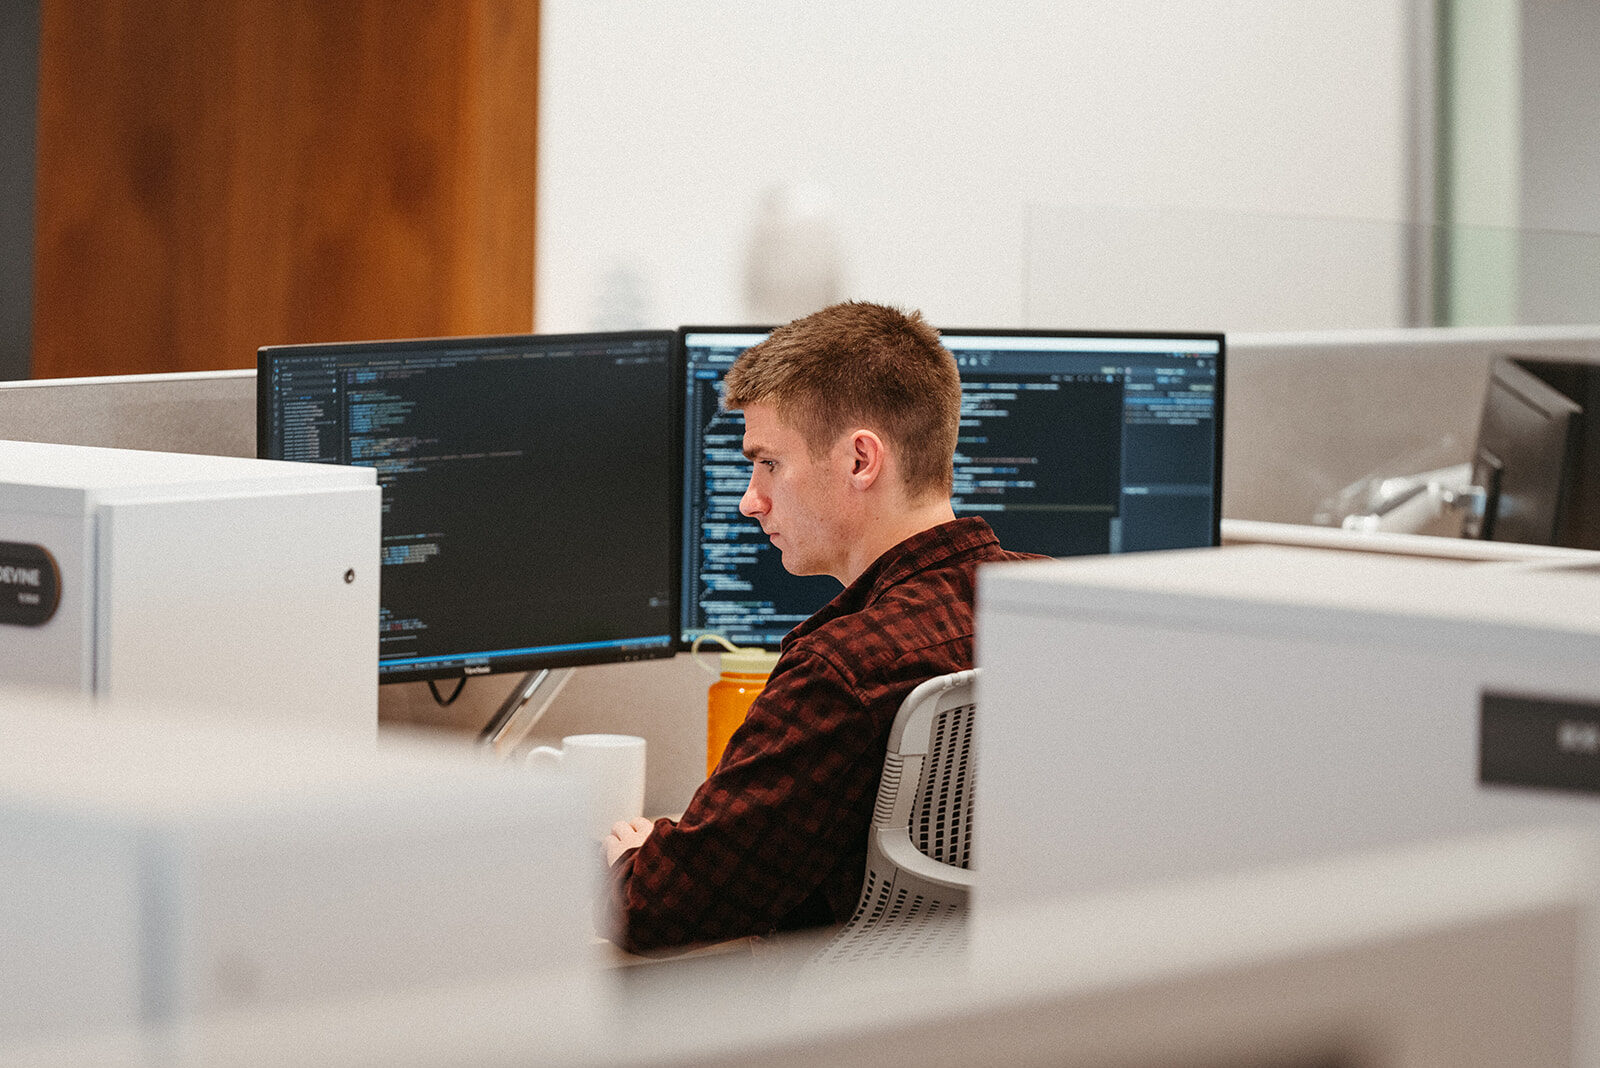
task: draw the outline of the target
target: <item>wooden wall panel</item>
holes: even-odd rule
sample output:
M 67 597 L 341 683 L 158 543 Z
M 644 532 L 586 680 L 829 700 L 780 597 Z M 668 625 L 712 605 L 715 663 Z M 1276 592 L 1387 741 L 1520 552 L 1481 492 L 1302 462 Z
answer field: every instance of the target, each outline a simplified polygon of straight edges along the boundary
M 266 343 L 522 331 L 532 327 L 538 5 L 516 0 L 294 0 L 44 0 L 42 13 L 33 374 L 40 377 L 252 366 L 256 347 Z

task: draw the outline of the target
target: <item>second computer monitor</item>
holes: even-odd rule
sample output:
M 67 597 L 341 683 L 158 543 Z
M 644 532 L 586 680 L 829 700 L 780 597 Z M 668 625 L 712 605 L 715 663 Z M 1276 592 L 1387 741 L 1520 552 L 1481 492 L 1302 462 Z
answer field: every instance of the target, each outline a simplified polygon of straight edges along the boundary
M 963 402 L 954 473 L 955 512 L 985 517 L 1008 549 L 1063 556 L 1216 545 L 1220 521 L 1224 338 L 1216 333 L 1171 334 L 959 329 L 940 332 L 961 373 Z M 720 410 L 721 379 L 740 353 L 766 336 L 766 328 L 686 327 L 679 331 L 687 373 L 684 459 L 682 639 L 715 632 L 743 645 L 775 646 L 790 629 L 828 601 L 841 587 L 832 578 L 790 576 L 756 522 L 738 513 L 751 468 L 742 454 L 743 416 Z
M 402 682 L 671 656 L 677 635 L 677 374 L 674 335 L 666 330 L 565 335 L 511 335 L 262 347 L 258 355 L 258 449 L 266 458 L 374 467 L 383 497 L 379 679 Z

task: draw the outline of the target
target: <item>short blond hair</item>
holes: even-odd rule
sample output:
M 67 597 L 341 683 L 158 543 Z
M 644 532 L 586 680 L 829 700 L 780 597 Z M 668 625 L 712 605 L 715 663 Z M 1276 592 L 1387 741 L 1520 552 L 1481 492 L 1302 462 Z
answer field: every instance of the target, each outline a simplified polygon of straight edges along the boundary
M 886 305 L 845 301 L 789 323 L 740 355 L 725 378 L 722 405 L 736 411 L 754 403 L 771 403 L 783 420 L 799 431 L 813 455 L 823 455 L 846 429 L 861 425 L 884 436 L 895 451 L 908 494 L 915 498 L 951 490 L 953 460 L 959 427 L 961 402 L 959 371 L 951 354 L 918 312 L 905 313 Z

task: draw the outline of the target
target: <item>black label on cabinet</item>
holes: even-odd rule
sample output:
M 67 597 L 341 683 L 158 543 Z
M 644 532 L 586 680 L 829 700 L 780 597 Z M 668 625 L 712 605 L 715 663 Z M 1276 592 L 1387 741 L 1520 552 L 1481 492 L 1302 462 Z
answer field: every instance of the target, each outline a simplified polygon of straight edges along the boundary
M 0 541 L 0 624 L 39 626 L 51 619 L 59 604 L 61 589 L 60 571 L 51 553 L 41 545 Z
M 1600 793 L 1600 703 L 1484 692 L 1481 696 L 1479 779 L 1480 783 Z

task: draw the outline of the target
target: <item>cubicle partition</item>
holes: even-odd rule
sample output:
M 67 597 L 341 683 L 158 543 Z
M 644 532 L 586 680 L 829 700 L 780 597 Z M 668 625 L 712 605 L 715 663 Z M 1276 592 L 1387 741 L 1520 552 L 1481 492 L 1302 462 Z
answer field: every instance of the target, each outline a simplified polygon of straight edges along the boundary
M 151 1028 L 99 1029 L 41 1051 L 36 1043 L 13 1050 L 0 1033 L 0 1061 L 30 1065 L 315 1066 L 321 1067 L 533 1065 L 575 1068 L 924 1068 L 931 1065 L 1005 1064 L 1009 1068 L 1100 1068 L 1155 1064 L 1169 1068 L 1593 1068 L 1590 1013 L 1580 993 L 1593 917 L 1593 843 L 1560 835 L 1536 834 L 1446 842 L 1426 849 L 1363 855 L 1148 892 L 1062 902 L 997 918 L 959 972 L 898 954 L 818 969 L 812 939 L 794 934 L 765 940 L 760 955 L 701 954 L 684 963 L 587 980 L 538 959 L 524 974 L 388 991 L 380 997 L 321 999 L 297 1006 L 251 1004 L 185 1020 L 181 1050 L 157 1059 Z
M 0 439 L 240 457 L 256 457 L 255 369 L 0 382 Z
M 1298 524 L 1312 523 L 1322 502 L 1348 485 L 1375 472 L 1410 473 L 1467 461 L 1471 456 L 1492 359 L 1507 352 L 1600 357 L 1600 326 L 1565 327 L 1445 328 L 1230 335 L 1224 447 L 1224 518 Z
M 382 747 L 348 736 L 239 720 L 223 702 L 185 712 L 170 700 L 96 702 L 0 686 L 6 744 L 0 748 L 0 854 L 6 857 L 6 892 L 0 896 L 0 1064 L 325 1064 L 326 1059 L 290 1055 L 256 1061 L 244 1049 L 225 1056 L 188 1055 L 183 1041 L 201 1021 L 241 1013 L 274 1014 L 419 997 L 448 984 L 538 975 L 550 980 L 541 997 L 516 1007 L 523 1029 L 558 1029 L 599 1010 L 606 994 L 587 907 L 594 890 L 593 845 L 580 834 L 581 795 L 559 771 L 513 774 L 423 737 L 391 737 Z M 136 1055 L 127 1059 L 72 1047 L 102 1034 L 131 1034 Z
M 1006 771 L 978 778 L 979 858 L 986 903 L 1024 902 L 1469 833 L 1562 822 L 1600 832 L 1594 733 L 1600 726 L 1600 553 L 1570 550 L 1565 559 L 1480 562 L 1257 545 L 1224 548 L 1202 558 L 1191 552 L 1075 559 L 986 569 L 980 578 L 980 768 Z M 1046 842 L 1035 829 L 1042 812 L 1053 828 Z

